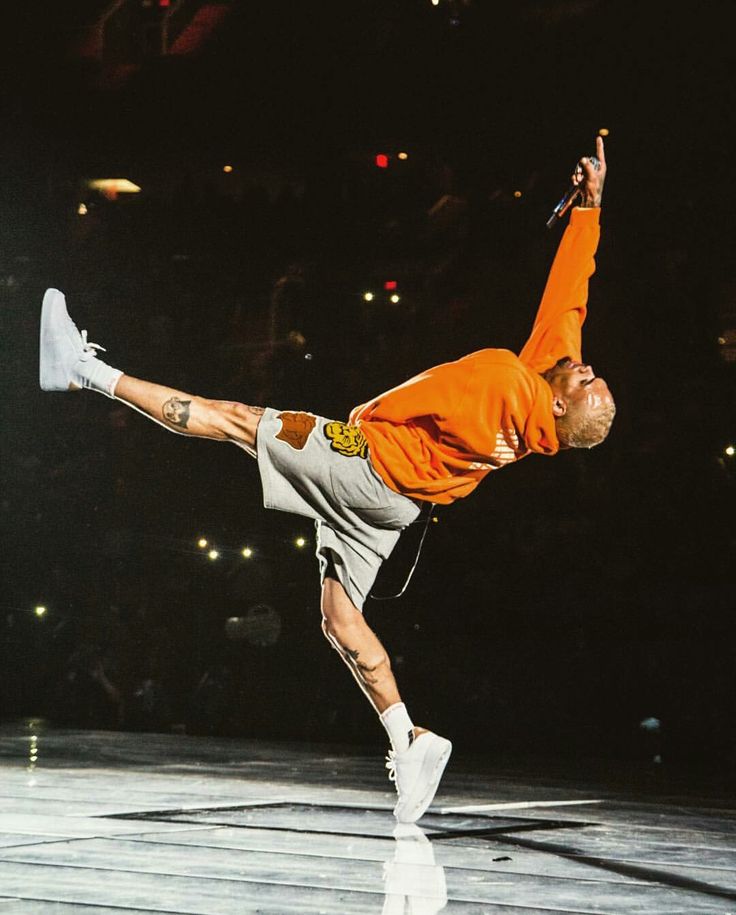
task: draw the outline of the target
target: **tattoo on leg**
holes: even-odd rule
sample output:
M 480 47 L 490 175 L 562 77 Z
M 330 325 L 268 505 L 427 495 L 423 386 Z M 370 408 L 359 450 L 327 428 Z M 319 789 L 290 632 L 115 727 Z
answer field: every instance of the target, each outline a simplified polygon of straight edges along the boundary
M 162 409 L 162 413 L 164 418 L 173 425 L 179 426 L 186 429 L 190 416 L 190 408 L 191 400 L 182 400 L 177 397 L 172 397 L 163 404 Z
M 344 658 L 353 666 L 358 676 L 368 685 L 372 686 L 376 684 L 379 678 L 375 675 L 378 665 L 372 667 L 364 663 L 359 663 L 359 651 L 343 648 Z

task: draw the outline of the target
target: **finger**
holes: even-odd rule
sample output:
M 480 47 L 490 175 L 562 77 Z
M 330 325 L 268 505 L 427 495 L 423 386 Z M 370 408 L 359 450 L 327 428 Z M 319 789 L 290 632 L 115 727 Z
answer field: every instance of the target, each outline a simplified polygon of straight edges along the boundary
M 605 154 L 604 142 L 603 137 L 599 135 L 596 138 L 596 151 L 597 157 L 601 164 L 601 168 L 605 169 L 606 165 Z
M 590 179 L 596 172 L 596 168 L 588 157 L 583 157 L 580 161 L 579 166 L 583 175 L 586 179 Z

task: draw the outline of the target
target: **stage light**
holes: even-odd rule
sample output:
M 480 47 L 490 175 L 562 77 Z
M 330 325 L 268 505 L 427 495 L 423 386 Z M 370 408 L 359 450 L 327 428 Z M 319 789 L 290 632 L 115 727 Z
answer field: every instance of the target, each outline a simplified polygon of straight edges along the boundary
M 607 137 L 609 134 L 609 130 L 606 128 L 600 128 L 598 132 L 599 136 L 603 137 Z
M 398 153 L 398 159 L 404 161 L 408 159 L 408 153 L 402 151 Z
M 389 161 L 389 157 L 385 154 L 377 154 L 375 157 L 375 163 L 378 168 L 387 169 Z
M 371 302 L 374 298 L 374 294 L 371 292 L 365 292 L 363 295 L 363 300 L 367 302 Z
M 725 454 L 730 457 L 733 457 L 736 453 L 736 448 L 734 445 L 730 445 L 725 448 Z
M 393 280 L 387 280 L 384 284 L 384 289 L 388 291 L 397 289 L 397 281 Z
M 516 190 L 515 192 L 514 190 L 513 196 L 518 199 L 522 197 L 522 192 L 518 190 Z
M 390 300 L 393 304 L 397 304 L 400 300 L 400 296 L 398 294 L 394 294 L 390 296 Z
M 47 607 L 39 605 L 35 607 L 34 611 L 35 615 L 39 618 L 43 617 L 47 611 Z
M 438 6 L 440 1 L 441 0 L 431 0 L 432 5 L 434 6 Z
M 114 199 L 118 194 L 133 193 L 139 193 L 142 188 L 126 178 L 107 178 L 105 179 L 95 179 L 87 182 L 87 187 L 93 190 L 99 191 L 109 198 Z
M 233 166 L 229 164 L 226 164 L 223 168 L 223 172 L 228 174 L 233 172 Z
M 201 549 L 205 549 L 208 545 L 208 541 L 206 538 L 202 537 L 197 540 L 197 546 Z
M 83 216 L 88 214 L 88 209 L 85 203 L 82 202 L 78 204 L 77 213 L 78 215 Z
M 218 559 L 220 555 L 218 551 L 215 549 L 211 549 L 207 554 L 209 559 L 214 561 L 214 560 Z
M 253 550 L 249 547 L 244 547 L 241 552 L 242 556 L 245 558 L 251 558 L 253 554 Z
M 305 538 L 303 537 L 300 537 L 296 538 L 295 543 L 296 547 L 300 548 L 300 549 L 304 547 L 305 546 L 307 542 Z

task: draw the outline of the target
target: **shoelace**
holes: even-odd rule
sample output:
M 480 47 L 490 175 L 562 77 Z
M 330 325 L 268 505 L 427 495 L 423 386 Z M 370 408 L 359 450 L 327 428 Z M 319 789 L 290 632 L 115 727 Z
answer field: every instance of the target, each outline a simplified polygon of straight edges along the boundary
M 103 346 L 87 341 L 87 330 L 82 330 L 81 334 L 83 349 L 84 353 L 91 353 L 94 355 L 96 350 L 97 351 L 107 352 Z
M 386 759 L 385 767 L 388 771 L 388 777 L 391 782 L 396 783 L 396 754 L 394 750 L 389 750 Z M 398 784 L 397 789 L 398 791 Z

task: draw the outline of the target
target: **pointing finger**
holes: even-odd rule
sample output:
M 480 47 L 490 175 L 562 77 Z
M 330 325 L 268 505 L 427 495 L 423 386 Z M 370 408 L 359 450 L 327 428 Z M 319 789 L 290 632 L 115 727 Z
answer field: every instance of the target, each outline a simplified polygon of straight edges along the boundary
M 603 137 L 599 135 L 596 138 L 596 151 L 597 157 L 601 163 L 601 167 L 605 169 L 606 164 L 605 155 L 604 142 Z

